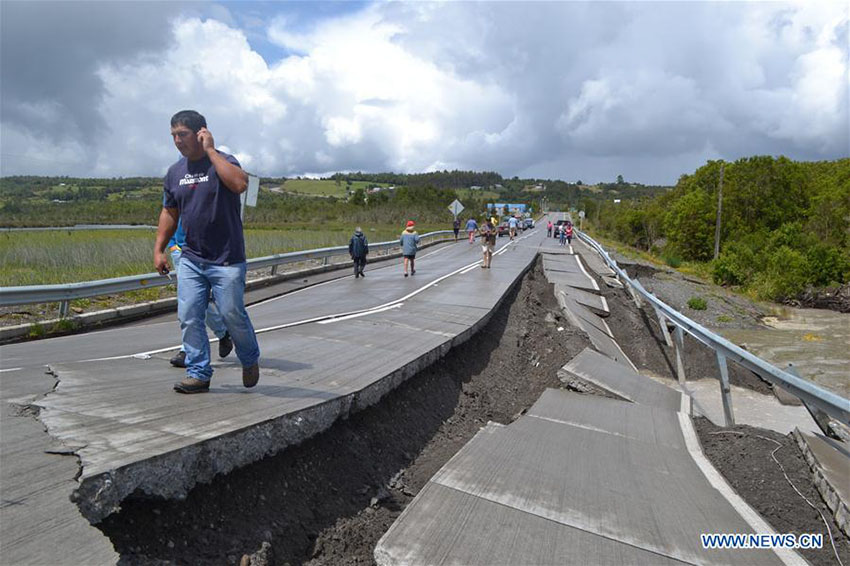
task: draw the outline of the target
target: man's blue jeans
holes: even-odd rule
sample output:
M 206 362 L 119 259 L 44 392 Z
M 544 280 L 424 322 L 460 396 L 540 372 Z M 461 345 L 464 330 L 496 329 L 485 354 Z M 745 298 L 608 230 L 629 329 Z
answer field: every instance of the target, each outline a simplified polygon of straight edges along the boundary
M 215 302 L 210 301 L 207 308 L 205 320 L 207 325 L 217 338 L 221 339 L 223 337 L 228 333 L 224 321 L 217 308 Z M 175 250 L 171 252 L 172 262 L 175 268 L 175 272 L 177 272 L 182 254 L 180 250 Z M 180 350 L 185 351 L 182 346 Z
M 183 343 L 186 354 L 187 376 L 209 382 L 213 372 L 210 362 L 210 349 L 205 327 L 205 316 L 211 292 L 234 344 L 236 354 L 242 366 L 250 366 L 257 362 L 260 356 L 259 348 L 253 327 L 244 305 L 244 294 L 246 271 L 246 263 L 223 266 L 195 262 L 183 256 L 178 266 L 178 316 L 181 326 Z

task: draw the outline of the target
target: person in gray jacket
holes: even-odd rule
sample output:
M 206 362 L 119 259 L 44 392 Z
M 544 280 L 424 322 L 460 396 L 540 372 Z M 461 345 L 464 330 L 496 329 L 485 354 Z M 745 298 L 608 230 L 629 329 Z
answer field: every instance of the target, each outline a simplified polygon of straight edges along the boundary
M 369 251 L 368 242 L 360 227 L 357 227 L 349 243 L 349 253 L 353 261 L 355 278 L 365 277 L 364 269 L 366 262 L 366 257 Z
M 403 258 L 404 277 L 408 277 L 408 262 L 410 266 L 410 275 L 415 275 L 415 257 L 420 241 L 420 237 L 415 230 L 415 222 L 411 220 L 407 222 L 405 231 L 401 233 L 400 242 L 402 249 Z

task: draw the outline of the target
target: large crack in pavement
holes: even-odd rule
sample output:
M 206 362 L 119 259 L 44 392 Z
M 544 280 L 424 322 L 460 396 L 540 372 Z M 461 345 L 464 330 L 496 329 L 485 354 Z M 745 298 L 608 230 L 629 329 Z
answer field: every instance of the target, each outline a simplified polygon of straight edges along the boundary
M 272 564 L 370 564 L 377 540 L 436 471 L 488 421 L 509 423 L 532 405 L 546 387 L 559 387 L 557 370 L 590 343 L 582 333 L 567 326 L 538 260 L 522 281 L 513 288 L 480 331 L 432 365 L 412 377 L 375 405 L 352 415 L 317 436 L 265 460 L 217 477 L 191 491 L 183 502 L 146 498 L 139 493 L 124 502 L 121 510 L 98 525 L 112 541 L 125 563 L 235 564 L 267 542 L 262 555 Z

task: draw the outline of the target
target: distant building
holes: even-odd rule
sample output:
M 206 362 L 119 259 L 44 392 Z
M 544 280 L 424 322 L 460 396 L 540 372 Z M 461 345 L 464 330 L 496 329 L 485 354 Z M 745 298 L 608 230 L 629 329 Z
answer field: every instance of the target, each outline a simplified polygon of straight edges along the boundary
M 502 203 L 488 203 L 487 206 L 488 210 L 493 210 L 508 211 L 511 213 L 526 213 L 527 205 L 519 203 L 518 204 Z
M 482 190 L 482 188 L 484 187 L 475 185 L 473 186 L 469 186 L 470 190 Z

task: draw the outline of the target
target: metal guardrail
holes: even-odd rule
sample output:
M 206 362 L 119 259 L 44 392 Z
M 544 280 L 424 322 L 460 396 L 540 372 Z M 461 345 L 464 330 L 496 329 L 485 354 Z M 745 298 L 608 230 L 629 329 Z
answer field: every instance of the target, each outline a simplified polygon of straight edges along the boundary
M 175 277 L 154 273 L 68 284 L 4 287 L 0 287 L 0 306 L 60 302 L 60 316 L 64 318 L 68 315 L 70 301 L 78 299 L 163 286 L 176 282 Z M 342 255 L 348 256 L 348 245 L 278 254 L 247 260 L 248 271 L 272 267 L 272 274 L 276 273 L 276 266 L 310 260 L 324 260 L 326 264 L 329 258 Z M 369 244 L 370 252 L 378 252 L 399 247 L 398 240 Z M 420 236 L 423 240 L 453 234 L 451 230 L 429 232 Z
M 638 281 L 631 280 L 627 275 L 598 243 L 581 231 L 575 230 L 579 238 L 594 249 L 616 273 L 621 282 L 629 286 L 632 295 L 639 304 L 642 298 L 650 303 L 655 310 L 668 345 L 673 345 L 666 322 L 671 322 L 676 328 L 675 340 L 679 381 L 684 382 L 683 351 L 683 332 L 686 332 L 716 352 L 720 375 L 723 403 L 727 424 L 734 424 L 734 420 L 726 360 L 730 359 L 775 385 L 781 386 L 802 400 L 812 414 L 818 424 L 822 429 L 827 422 L 817 413 L 821 412 L 850 427 L 850 400 L 824 389 L 789 372 L 776 367 L 703 327 L 672 308 L 647 291 Z

